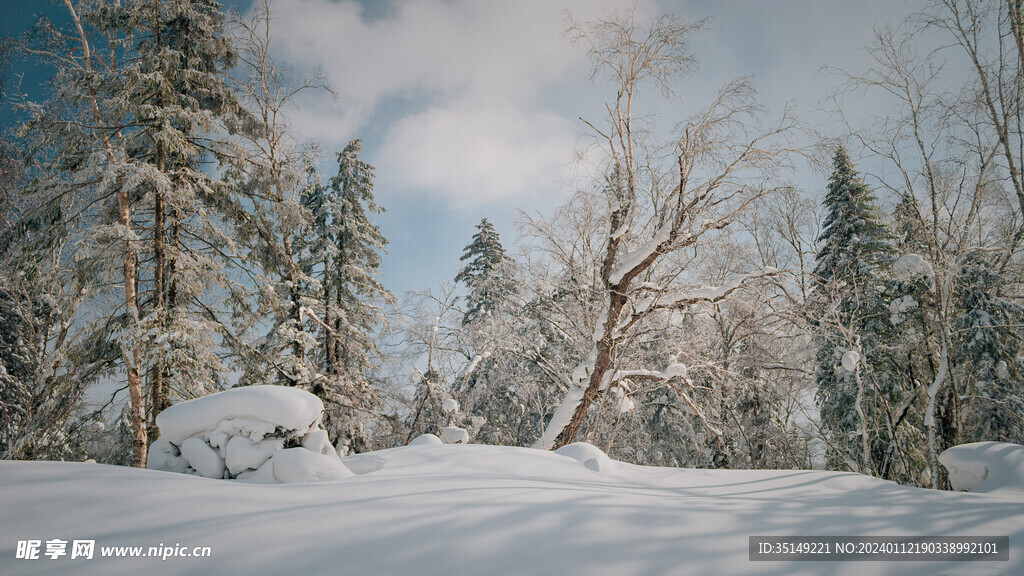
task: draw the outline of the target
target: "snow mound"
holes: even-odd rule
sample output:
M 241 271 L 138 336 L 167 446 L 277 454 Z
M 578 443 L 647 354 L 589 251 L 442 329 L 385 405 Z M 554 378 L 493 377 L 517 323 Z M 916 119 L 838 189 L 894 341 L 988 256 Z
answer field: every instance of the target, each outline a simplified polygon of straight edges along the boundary
M 317 426 L 323 409 L 323 402 L 311 393 L 292 387 L 262 385 L 235 388 L 177 404 L 166 409 L 157 416 L 156 422 L 160 430 L 160 436 L 179 446 L 186 438 L 216 429 L 225 419 L 244 418 L 264 421 L 288 430 L 309 430 Z M 240 421 L 241 426 L 252 422 Z
M 433 434 L 425 434 L 418 436 L 408 443 L 411 446 L 434 445 L 443 444 L 442 440 L 437 436 Z
M 983 493 L 1024 493 L 1024 446 L 1015 444 L 996 442 L 979 442 L 952 447 L 939 455 L 939 461 L 949 472 L 950 482 L 955 490 Z
M 253 483 L 306 482 L 337 480 L 354 475 L 341 461 L 330 442 L 327 432 L 319 427 L 323 405 L 319 398 L 300 389 L 275 386 L 252 386 L 232 389 L 175 405 L 158 415 L 157 422 L 161 430 L 161 437 L 150 447 L 146 468 L 192 474 L 210 478 L 235 479 Z
M 614 462 L 602 451 L 594 445 L 584 442 L 576 442 L 562 447 L 554 451 L 554 453 L 574 459 L 580 462 L 587 468 L 598 472 L 611 470 L 614 466 Z
M 443 444 L 467 444 L 469 441 L 468 431 L 463 428 L 454 426 L 441 428 L 441 434 L 440 439 Z
M 304 448 L 291 448 L 276 452 L 271 460 L 273 467 L 273 474 L 276 479 L 283 483 L 333 481 L 346 478 L 355 475 L 335 456 L 316 453 Z

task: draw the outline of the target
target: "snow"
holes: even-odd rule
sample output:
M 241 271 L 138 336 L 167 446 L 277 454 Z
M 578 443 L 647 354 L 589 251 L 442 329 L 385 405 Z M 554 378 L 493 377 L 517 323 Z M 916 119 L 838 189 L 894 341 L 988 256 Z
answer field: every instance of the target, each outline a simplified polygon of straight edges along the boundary
M 232 475 L 237 475 L 249 469 L 256 470 L 269 460 L 277 450 L 282 450 L 284 446 L 284 439 L 274 438 L 261 441 L 255 444 L 249 439 L 243 436 L 235 436 L 227 444 L 225 462 L 228 470 Z M 194 440 L 195 438 L 185 441 Z M 315 451 L 319 452 L 319 448 Z
M 669 365 L 662 373 L 663 379 L 680 378 L 687 378 L 687 368 L 684 364 L 676 362 Z
M 916 308 L 920 304 L 912 297 L 908 295 L 896 299 L 891 302 L 889 306 L 890 314 L 890 321 L 895 325 L 899 324 L 905 320 L 908 312 Z
M 635 409 L 635 403 L 632 397 L 627 394 L 621 387 L 617 386 L 610 391 L 615 396 L 614 406 L 616 406 L 620 413 L 629 413 Z
M 333 450 L 326 430 L 314 430 L 302 438 L 300 444 L 303 447 L 314 452 L 325 454 L 330 454 Z
M 475 370 L 482 359 L 490 355 L 489 351 L 481 355 L 479 354 L 474 356 L 469 364 L 460 375 L 461 377 L 465 377 L 472 374 Z
M 172 472 L 185 473 L 188 467 L 188 463 L 184 458 L 180 456 L 180 451 L 169 443 L 166 439 L 158 439 L 149 447 L 147 463 L 147 468 Z
M 326 455 L 317 453 L 300 447 L 287 449 L 275 452 L 270 462 L 273 467 L 273 477 L 283 483 L 293 483 L 316 482 L 339 480 L 354 475 L 341 461 L 335 454 Z
M 459 405 L 458 401 L 452 398 L 446 398 L 442 403 L 442 410 L 447 414 L 452 414 L 459 411 Z
M 850 372 L 855 371 L 860 358 L 860 356 L 858 352 L 854 350 L 849 350 L 843 354 L 841 361 L 842 366 L 845 371 Z
M 612 286 L 619 284 L 624 276 L 638 266 L 646 259 L 653 254 L 665 243 L 670 239 L 674 223 L 670 221 L 664 224 L 648 242 L 638 248 L 623 255 L 618 266 L 610 273 L 609 282 Z
M 582 387 L 572 387 L 567 391 L 565 396 L 545 428 L 540 439 L 535 443 L 533 447 L 547 450 L 553 447 L 558 434 L 568 425 L 571 420 L 576 408 L 583 399 L 585 391 Z
M 274 386 L 255 386 L 232 389 L 175 405 L 157 416 L 162 435 L 150 448 L 147 464 L 148 469 L 182 473 L 191 473 L 214 479 L 233 479 L 256 483 L 329 481 L 347 477 L 353 474 L 340 461 L 325 430 L 318 428 L 323 404 L 317 397 L 300 389 Z M 286 449 L 298 443 L 300 447 Z
M 615 372 L 614 380 L 619 380 L 623 378 L 636 377 L 643 377 L 651 379 L 664 380 L 669 380 L 679 378 L 686 379 L 688 372 L 686 365 L 681 363 L 676 362 L 668 365 L 663 371 L 643 370 L 619 370 Z
M 921 280 L 926 280 L 930 286 L 934 287 L 934 271 L 930 263 L 925 260 L 921 255 L 915 254 L 906 254 L 894 261 L 892 265 L 892 272 L 896 280 L 905 284 L 909 284 Z
M 615 463 L 605 453 L 595 446 L 585 442 L 576 442 L 562 447 L 554 451 L 554 453 L 571 458 L 581 463 L 588 469 L 598 472 L 611 470 L 615 469 Z
M 994 366 L 994 370 L 997 378 L 1004 380 L 1009 379 L 1010 375 L 1007 363 L 1001 360 L 996 362 Z
M 646 297 L 638 301 L 634 306 L 634 314 L 643 314 L 656 305 L 663 308 L 670 308 L 686 302 L 719 301 L 740 287 L 749 280 L 777 274 L 778 270 L 772 267 L 765 267 L 762 271 L 737 276 L 719 286 L 709 286 L 687 290 L 660 291 L 656 297 Z
M 198 475 L 208 478 L 218 479 L 223 477 L 225 469 L 225 462 L 207 443 L 196 437 L 185 439 L 180 448 L 181 454 Z
M 442 440 L 437 436 L 433 434 L 425 434 L 418 436 L 408 443 L 411 446 L 434 445 L 443 444 Z
M 511 575 L 772 575 L 903 576 L 1024 573 L 1024 494 L 1008 490 L 965 493 L 910 488 L 852 473 L 790 470 L 708 470 L 641 467 L 604 459 L 597 448 L 573 444 L 558 452 L 469 444 L 409 446 L 333 460 L 361 472 L 323 483 L 267 484 L 214 481 L 193 476 L 100 464 L 0 461 L 0 524 L 4 543 L 0 549 L 0 573 L 27 576 L 70 573 L 78 575 L 282 574 Z M 1009 561 L 824 562 L 820 561 L 751 562 L 748 557 L 748 538 L 759 535 L 890 536 L 956 535 L 1009 536 Z M 94 559 L 15 559 L 17 539 L 95 539 Z M 100 548 L 108 546 L 160 546 L 210 546 L 210 558 L 102 558 Z M 969 450 L 972 458 L 1009 463 L 1024 447 L 1001 445 Z M 290 449 L 304 461 L 329 458 L 304 449 Z M 256 483 L 273 466 L 269 462 L 245 479 Z
M 248 423 L 260 420 L 291 430 L 309 430 L 317 425 L 323 408 L 323 402 L 314 395 L 297 388 L 278 386 L 252 386 L 236 388 L 173 405 L 156 416 L 161 436 L 177 446 L 187 438 L 217 428 L 225 418 L 249 418 Z
M 441 428 L 440 440 L 443 444 L 467 444 L 469 441 L 468 431 L 462 428 L 453 426 Z
M 949 449 L 939 455 L 939 461 L 949 472 L 949 479 L 954 489 L 978 493 L 1009 493 L 1024 496 L 1024 446 L 1013 444 L 994 442 L 979 442 L 957 446 Z

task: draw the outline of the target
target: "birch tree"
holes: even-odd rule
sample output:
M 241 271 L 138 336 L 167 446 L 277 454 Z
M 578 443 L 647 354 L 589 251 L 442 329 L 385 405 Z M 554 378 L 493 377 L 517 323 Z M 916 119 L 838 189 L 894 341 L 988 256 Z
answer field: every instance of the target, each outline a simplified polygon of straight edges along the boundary
M 672 102 L 680 80 L 696 69 L 696 56 L 689 50 L 689 39 L 705 29 L 706 22 L 687 23 L 674 16 L 663 16 L 644 27 L 629 12 L 587 25 L 571 22 L 570 34 L 586 48 L 594 64 L 594 77 L 608 77 L 615 94 L 603 123 L 586 122 L 596 138 L 600 161 L 597 199 L 605 223 L 596 266 L 599 301 L 589 353 L 568 373 L 559 377 L 567 392 L 536 445 L 547 449 L 573 442 L 587 413 L 596 400 L 622 378 L 643 376 L 669 382 L 698 415 L 702 412 L 686 389 L 688 380 L 680 363 L 652 369 L 623 365 L 620 353 L 653 313 L 684 309 L 695 303 L 720 300 L 742 285 L 738 277 L 715 289 L 684 291 L 673 281 L 685 276 L 685 270 L 673 269 L 671 256 L 685 249 L 698 250 L 754 200 L 768 192 L 786 148 L 786 135 L 794 129 L 794 120 L 786 114 L 776 125 L 763 126 L 764 111 L 755 101 L 755 90 L 748 78 L 737 79 L 719 90 L 708 106 L 680 122 L 673 131 L 669 163 L 660 161 L 654 134 L 638 114 L 638 97 L 647 88 L 659 89 Z

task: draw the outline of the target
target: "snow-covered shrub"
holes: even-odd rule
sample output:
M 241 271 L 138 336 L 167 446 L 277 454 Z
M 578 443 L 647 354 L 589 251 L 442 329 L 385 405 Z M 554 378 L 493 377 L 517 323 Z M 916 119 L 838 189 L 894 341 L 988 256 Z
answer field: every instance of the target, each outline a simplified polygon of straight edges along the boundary
M 146 468 L 192 474 L 212 478 L 237 479 L 252 482 L 302 482 L 335 480 L 353 475 L 341 462 L 331 444 L 326 431 L 320 427 L 323 404 L 316 396 L 298 388 L 278 386 L 253 386 L 235 388 L 172 406 L 157 416 L 161 436 L 150 448 Z

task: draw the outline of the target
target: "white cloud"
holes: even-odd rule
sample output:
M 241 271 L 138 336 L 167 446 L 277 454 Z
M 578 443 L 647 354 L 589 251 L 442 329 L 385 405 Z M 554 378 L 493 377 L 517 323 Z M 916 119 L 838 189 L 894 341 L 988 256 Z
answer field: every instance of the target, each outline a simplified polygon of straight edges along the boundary
M 457 207 L 547 194 L 559 187 L 567 175 L 566 171 L 575 142 L 575 127 L 566 119 L 551 112 L 488 104 L 475 101 L 454 101 L 444 106 L 434 107 L 423 113 L 403 119 L 390 130 L 377 167 L 389 176 L 390 182 L 406 188 L 416 188 L 452 201 Z
M 564 175 L 576 144 L 577 124 L 544 104 L 544 93 L 568 79 L 582 89 L 587 69 L 583 52 L 564 37 L 566 8 L 580 21 L 590 21 L 607 8 L 630 7 L 626 2 L 553 1 L 483 2 L 471 0 L 417 0 L 395 3 L 393 11 L 381 18 L 369 19 L 356 1 L 293 0 L 275 5 L 274 35 L 286 61 L 300 70 L 321 69 L 339 95 L 337 103 L 326 98 L 305 102 L 303 108 L 290 114 L 293 125 L 304 135 L 319 139 L 331 148 L 366 129 L 371 116 L 386 140 L 367 145 L 378 150 L 371 160 L 378 166 L 380 177 L 407 189 L 434 194 L 459 207 L 550 191 Z M 387 97 L 414 101 L 418 106 L 408 113 L 381 106 Z M 643 14 L 653 13 L 653 2 L 646 1 L 638 10 Z

